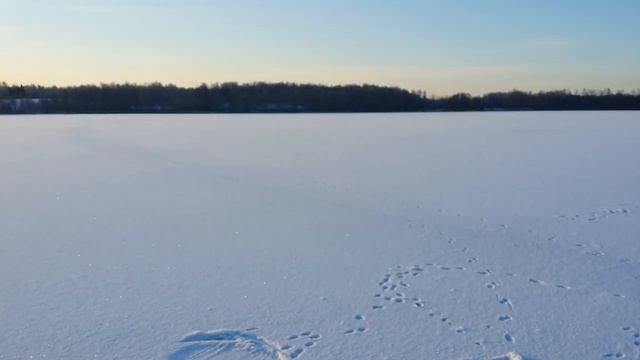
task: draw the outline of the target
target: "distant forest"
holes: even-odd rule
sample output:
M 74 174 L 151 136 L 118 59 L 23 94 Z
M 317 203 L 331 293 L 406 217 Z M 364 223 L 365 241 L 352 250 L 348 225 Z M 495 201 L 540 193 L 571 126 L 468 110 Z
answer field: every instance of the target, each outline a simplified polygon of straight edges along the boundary
M 47 87 L 32 85 L 10 85 L 0 82 L 0 114 L 71 113 L 286 113 L 309 112 L 408 112 L 431 111 L 485 111 L 530 110 L 640 110 L 640 91 L 624 92 L 613 92 L 609 90 L 601 90 L 529 92 L 517 91 L 491 93 L 480 96 L 473 96 L 463 93 L 445 97 L 429 97 L 424 91 L 410 91 L 394 87 L 363 85 L 330 86 L 311 84 L 277 83 L 251 83 L 245 84 L 229 83 L 184 87 L 155 83 L 143 85 L 133 84 L 111 84 L 59 87 Z

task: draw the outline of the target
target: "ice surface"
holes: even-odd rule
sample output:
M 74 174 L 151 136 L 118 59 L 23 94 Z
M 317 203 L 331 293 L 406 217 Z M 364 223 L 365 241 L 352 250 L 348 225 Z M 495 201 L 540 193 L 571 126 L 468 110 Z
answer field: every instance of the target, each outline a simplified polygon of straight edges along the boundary
M 297 115 L 97 115 L 0 117 L 0 359 L 330 359 L 526 359 L 640 359 L 640 116 L 639 112 L 522 112 L 518 113 Z

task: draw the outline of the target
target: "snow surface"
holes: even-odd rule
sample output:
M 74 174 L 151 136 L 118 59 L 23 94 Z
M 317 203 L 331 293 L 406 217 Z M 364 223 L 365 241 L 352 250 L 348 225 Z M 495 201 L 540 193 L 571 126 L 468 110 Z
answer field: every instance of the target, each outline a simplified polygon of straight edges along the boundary
M 150 115 L 2 116 L 0 123 L 0 359 L 357 359 L 640 359 L 640 112 L 524 112 L 514 113 L 305 115 Z

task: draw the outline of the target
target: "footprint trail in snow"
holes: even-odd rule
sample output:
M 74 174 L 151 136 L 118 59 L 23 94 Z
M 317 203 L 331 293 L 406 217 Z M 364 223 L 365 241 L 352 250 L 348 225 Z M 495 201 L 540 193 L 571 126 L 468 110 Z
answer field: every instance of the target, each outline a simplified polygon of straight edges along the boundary
M 431 320 L 424 323 L 426 327 L 444 326 L 450 329 L 455 336 L 466 336 L 468 343 L 485 348 L 485 344 L 500 342 L 505 346 L 515 346 L 519 340 L 518 328 L 526 325 L 520 324 L 516 305 L 508 293 L 513 285 L 523 288 L 531 287 L 532 291 L 555 292 L 550 294 L 570 293 L 573 289 L 572 285 L 509 269 L 500 271 L 482 264 L 482 257 L 474 253 L 471 244 L 465 244 L 441 229 L 438 234 L 443 242 L 452 249 L 457 249 L 469 257 L 461 264 L 439 264 L 432 262 L 409 265 L 397 265 L 392 267 L 379 278 L 376 290 L 372 292 L 372 302 L 363 305 L 361 312 L 353 314 L 343 323 L 340 335 L 356 339 L 360 336 L 367 336 L 369 329 L 367 319 L 377 317 L 387 311 L 414 311 L 418 317 Z M 253 358 L 284 360 L 301 358 L 321 341 L 322 335 L 310 331 L 306 331 L 288 336 L 280 343 L 258 335 L 255 331 L 218 330 L 188 334 L 180 341 L 186 345 L 170 356 L 167 360 L 196 360 L 213 359 L 233 352 L 250 354 Z M 433 297 L 438 294 L 448 296 L 446 286 L 457 286 L 460 281 L 478 290 L 468 302 L 480 303 L 492 314 L 492 320 L 470 321 L 459 315 L 454 303 Z M 602 209 L 583 216 L 558 216 L 563 219 L 572 220 L 583 219 L 587 222 L 594 222 L 617 216 L 628 216 L 631 212 L 630 208 Z M 624 326 L 622 331 L 626 334 L 627 341 L 640 351 L 640 331 L 630 326 Z M 614 351 L 602 354 L 602 358 L 620 358 L 628 356 L 624 351 Z M 425 224 L 411 221 L 410 226 L 419 229 L 421 237 L 426 237 Z M 515 352 L 489 359 L 525 359 Z M 502 223 L 495 229 L 504 233 L 513 227 Z M 490 231 L 488 220 L 483 218 L 481 222 L 483 230 Z M 557 241 L 557 236 L 547 236 L 548 242 Z M 616 297 L 625 298 L 623 294 L 613 293 Z M 539 233 L 530 229 L 529 234 Z

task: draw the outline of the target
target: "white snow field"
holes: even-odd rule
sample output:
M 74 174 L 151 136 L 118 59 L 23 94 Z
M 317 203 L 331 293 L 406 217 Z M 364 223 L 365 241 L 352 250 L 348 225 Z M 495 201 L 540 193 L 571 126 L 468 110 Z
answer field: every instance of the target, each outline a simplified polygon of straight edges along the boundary
M 163 359 L 167 360 L 242 359 L 448 359 L 640 359 L 640 112 L 507 112 L 489 113 L 306 115 L 133 115 L 10 116 L 0 117 L 0 359 Z

